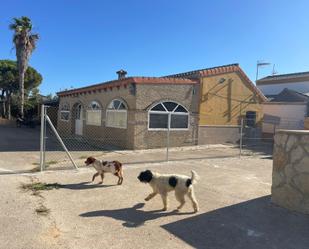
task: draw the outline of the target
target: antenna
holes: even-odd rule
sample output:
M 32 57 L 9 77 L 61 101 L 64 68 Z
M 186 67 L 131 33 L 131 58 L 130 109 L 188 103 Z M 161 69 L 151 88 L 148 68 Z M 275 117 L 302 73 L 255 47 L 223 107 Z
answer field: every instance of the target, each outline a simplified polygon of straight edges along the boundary
M 278 73 L 275 69 L 275 64 L 273 64 L 272 76 L 273 75 L 279 74 Z
M 271 63 L 265 62 L 261 61 L 263 60 L 258 60 L 256 66 L 256 70 L 257 68 L 256 73 L 256 82 L 258 79 L 259 67 L 268 66 L 266 65 L 271 65 Z

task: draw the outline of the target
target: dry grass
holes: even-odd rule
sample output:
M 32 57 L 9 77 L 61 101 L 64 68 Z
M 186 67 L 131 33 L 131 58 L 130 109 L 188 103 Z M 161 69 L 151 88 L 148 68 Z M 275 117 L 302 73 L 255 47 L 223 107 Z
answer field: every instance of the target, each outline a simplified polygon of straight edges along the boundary
M 46 216 L 47 215 L 50 213 L 50 209 L 49 209 L 42 204 L 37 208 L 35 210 L 38 215 L 42 215 Z
M 56 189 L 60 188 L 61 185 L 57 183 L 47 184 L 48 183 L 37 182 L 33 182 L 35 183 L 23 184 L 22 183 L 21 188 L 26 191 L 38 192 L 44 190 L 49 190 Z

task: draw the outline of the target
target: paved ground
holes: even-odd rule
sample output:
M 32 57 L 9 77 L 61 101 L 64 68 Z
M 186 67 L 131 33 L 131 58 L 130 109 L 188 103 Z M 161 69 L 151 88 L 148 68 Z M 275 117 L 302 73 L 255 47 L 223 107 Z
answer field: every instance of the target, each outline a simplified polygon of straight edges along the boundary
M 54 248 L 173 248 L 216 248 L 220 249 L 247 248 L 253 249 L 262 248 L 307 249 L 309 244 L 309 216 L 298 214 L 275 206 L 270 203 L 270 196 L 272 161 L 268 159 L 254 158 L 222 158 L 214 159 L 194 160 L 155 164 L 131 164 L 125 166 L 125 178 L 123 186 L 115 186 L 116 179 L 110 175 L 106 177 L 104 185 L 89 183 L 94 170 L 85 168 L 78 171 L 59 171 L 40 173 L 33 175 L 0 175 L 1 222 L 0 233 L 0 248 L 18 249 L 23 248 Z M 145 167 L 161 172 L 188 174 L 192 168 L 202 177 L 196 186 L 196 194 L 200 204 L 200 212 L 193 215 L 191 205 L 187 202 L 182 212 L 178 214 L 173 211 L 178 204 L 170 193 L 170 209 L 166 212 L 157 211 L 163 207 L 159 196 L 145 204 L 143 200 L 150 191 L 149 187 L 138 182 L 136 177 Z M 21 191 L 19 187 L 21 183 L 28 183 L 32 181 L 63 184 L 60 189 L 45 191 L 35 196 L 28 192 Z M 47 216 L 36 215 L 35 209 L 42 205 L 51 210 Z

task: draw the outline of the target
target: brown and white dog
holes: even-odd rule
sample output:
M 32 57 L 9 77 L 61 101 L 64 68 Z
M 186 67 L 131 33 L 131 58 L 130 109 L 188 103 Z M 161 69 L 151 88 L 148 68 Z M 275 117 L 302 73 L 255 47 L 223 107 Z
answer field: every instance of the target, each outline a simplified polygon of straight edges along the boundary
M 196 212 L 199 210 L 198 203 L 195 196 L 193 186 L 197 181 L 199 177 L 195 171 L 191 170 L 191 177 L 183 175 L 175 174 L 162 174 L 158 173 L 148 170 L 147 170 L 140 173 L 138 177 L 139 181 L 143 183 L 147 183 L 152 187 L 153 192 L 148 195 L 145 199 L 146 202 L 155 197 L 158 193 L 161 197 L 164 205 L 163 210 L 166 211 L 168 206 L 168 202 L 167 197 L 169 191 L 175 191 L 175 195 L 180 204 L 177 208 L 179 210 L 184 206 L 185 202 L 185 195 L 187 195 L 191 201 L 193 206 L 194 212 Z
M 93 175 L 92 181 L 94 181 L 97 176 L 100 175 L 102 180 L 99 184 L 102 184 L 103 182 L 105 172 L 106 173 L 111 173 L 118 177 L 118 185 L 121 185 L 123 181 L 123 175 L 122 164 L 118 161 L 113 161 L 109 162 L 107 161 L 102 161 L 98 160 L 93 157 L 88 157 L 85 163 L 87 166 L 92 165 L 97 171 L 98 172 Z

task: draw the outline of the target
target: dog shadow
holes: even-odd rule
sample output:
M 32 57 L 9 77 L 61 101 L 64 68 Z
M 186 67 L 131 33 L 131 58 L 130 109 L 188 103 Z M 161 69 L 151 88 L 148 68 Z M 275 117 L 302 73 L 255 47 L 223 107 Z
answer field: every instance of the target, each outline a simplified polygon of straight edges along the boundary
M 107 185 L 95 183 L 88 181 L 90 182 L 83 182 L 71 184 L 60 184 L 59 188 L 74 190 L 83 190 L 99 188 L 104 188 L 109 187 L 116 186 L 118 185 Z
M 132 228 L 137 227 L 143 225 L 147 221 L 154 220 L 158 218 L 174 215 L 186 215 L 195 213 L 193 212 L 177 212 L 177 210 L 172 211 L 168 212 L 164 212 L 160 210 L 147 211 L 139 210 L 144 207 L 145 203 L 139 203 L 130 208 L 126 208 L 115 210 L 100 210 L 88 212 L 80 214 L 81 217 L 97 217 L 102 216 L 114 218 L 114 219 L 124 221 L 123 226 L 125 227 Z

